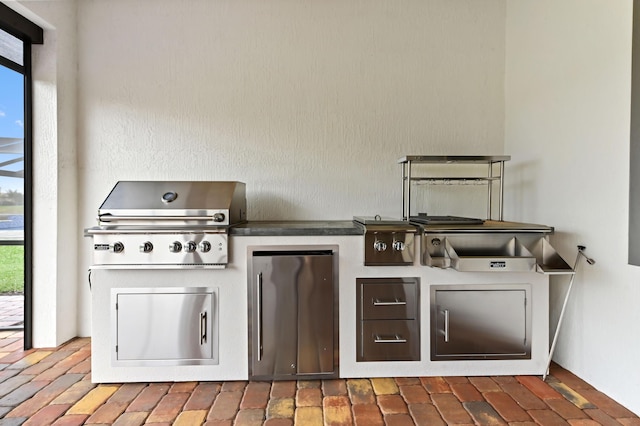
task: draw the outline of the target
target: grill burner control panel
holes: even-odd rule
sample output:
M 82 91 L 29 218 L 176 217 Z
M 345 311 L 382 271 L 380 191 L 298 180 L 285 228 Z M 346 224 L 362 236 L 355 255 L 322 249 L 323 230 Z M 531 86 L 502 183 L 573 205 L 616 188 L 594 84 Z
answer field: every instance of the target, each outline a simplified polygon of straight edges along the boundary
M 365 233 L 365 266 L 390 266 L 409 265 L 413 264 L 413 250 L 414 232 L 407 232 L 400 230 L 372 230 L 368 229 Z
M 363 227 L 365 232 L 364 239 L 365 240 L 364 263 L 367 266 L 391 266 L 412 265 L 414 261 L 414 235 L 417 231 L 417 228 L 406 221 L 385 218 L 378 216 L 371 217 L 365 216 L 354 216 L 354 223 Z
M 101 234 L 94 235 L 93 255 L 94 265 L 111 266 L 115 267 L 123 265 L 143 265 L 147 267 L 199 267 L 224 267 L 228 261 L 228 235 L 221 233 L 195 233 L 157 234 Z

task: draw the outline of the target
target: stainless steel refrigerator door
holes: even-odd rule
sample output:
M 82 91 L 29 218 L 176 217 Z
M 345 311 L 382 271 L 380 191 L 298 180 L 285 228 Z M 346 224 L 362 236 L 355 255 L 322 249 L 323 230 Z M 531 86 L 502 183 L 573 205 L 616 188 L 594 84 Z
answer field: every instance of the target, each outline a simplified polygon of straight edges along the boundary
M 252 261 L 254 275 L 252 289 L 253 304 L 251 376 L 281 378 L 298 375 L 331 374 L 334 370 L 333 347 L 334 341 L 333 332 L 334 328 L 333 261 L 331 254 L 306 254 L 302 252 L 271 252 L 254 254 Z

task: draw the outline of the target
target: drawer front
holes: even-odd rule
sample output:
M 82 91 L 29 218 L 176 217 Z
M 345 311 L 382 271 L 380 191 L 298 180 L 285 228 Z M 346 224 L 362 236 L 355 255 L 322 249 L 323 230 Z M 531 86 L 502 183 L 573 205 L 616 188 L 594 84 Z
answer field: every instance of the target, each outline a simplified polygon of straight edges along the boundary
M 420 359 L 419 324 L 417 320 L 370 320 L 360 322 L 361 329 L 357 360 L 358 361 L 419 361 Z
M 359 282 L 361 296 L 359 301 L 363 320 L 380 319 L 417 319 L 417 283 L 394 283 L 386 282 L 376 283 L 366 282 Z

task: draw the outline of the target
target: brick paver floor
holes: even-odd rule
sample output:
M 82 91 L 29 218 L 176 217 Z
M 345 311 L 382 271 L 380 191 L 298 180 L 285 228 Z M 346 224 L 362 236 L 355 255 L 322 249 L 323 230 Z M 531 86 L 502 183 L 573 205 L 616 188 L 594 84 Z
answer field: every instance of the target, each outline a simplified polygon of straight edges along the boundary
M 23 310 L 24 300 L 24 296 L 20 294 L 18 295 L 10 295 L 0 294 L 0 329 L 5 328 L 18 328 L 23 327 L 24 319 Z
M 22 331 L 0 331 L 0 425 L 71 425 L 92 424 L 139 425 L 150 423 L 169 425 L 318 425 L 435 425 L 458 424 L 495 425 L 640 425 L 640 419 L 630 411 L 566 370 L 554 365 L 546 383 L 536 376 L 382 378 L 261 382 L 213 382 L 92 384 L 90 370 L 90 338 L 79 338 L 53 349 L 22 350 Z

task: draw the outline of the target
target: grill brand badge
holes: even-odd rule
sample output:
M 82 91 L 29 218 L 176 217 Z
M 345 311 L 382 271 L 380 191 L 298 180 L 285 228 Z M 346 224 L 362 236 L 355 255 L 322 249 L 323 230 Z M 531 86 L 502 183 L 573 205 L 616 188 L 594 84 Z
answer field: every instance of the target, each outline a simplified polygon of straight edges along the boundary
M 109 244 L 94 244 L 94 250 L 97 251 L 109 251 L 110 247 Z
M 490 261 L 490 268 L 493 269 L 502 269 L 506 268 L 506 262 L 504 261 Z

